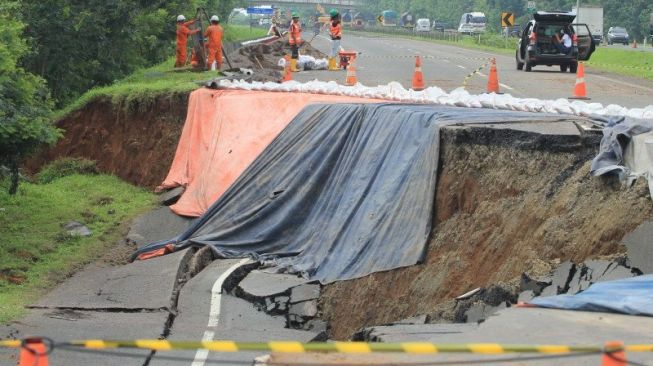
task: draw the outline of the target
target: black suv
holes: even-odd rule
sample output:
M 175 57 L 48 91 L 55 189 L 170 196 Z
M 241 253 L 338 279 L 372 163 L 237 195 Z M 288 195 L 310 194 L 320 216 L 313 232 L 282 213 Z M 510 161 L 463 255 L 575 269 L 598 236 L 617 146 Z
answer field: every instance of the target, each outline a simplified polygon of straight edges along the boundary
M 524 69 L 529 73 L 535 65 L 559 65 L 561 72 L 569 71 L 573 73 L 577 72 L 578 61 L 585 61 L 589 59 L 595 48 L 591 32 L 586 24 L 572 24 L 576 14 L 561 12 L 536 12 L 533 19 L 527 23 L 521 32 L 516 51 L 516 65 L 518 70 Z M 559 33 L 561 29 L 572 38 L 572 47 L 568 53 L 561 53 L 557 48 L 555 42 L 555 34 Z

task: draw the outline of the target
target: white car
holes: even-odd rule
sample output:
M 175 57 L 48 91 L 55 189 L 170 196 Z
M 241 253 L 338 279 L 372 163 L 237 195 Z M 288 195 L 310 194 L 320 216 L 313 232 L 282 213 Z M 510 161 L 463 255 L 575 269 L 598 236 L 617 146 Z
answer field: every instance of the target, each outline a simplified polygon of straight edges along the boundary
M 419 32 L 431 32 L 430 21 L 428 18 L 420 18 L 422 19 L 418 19 L 414 28 L 414 31 L 418 33 Z

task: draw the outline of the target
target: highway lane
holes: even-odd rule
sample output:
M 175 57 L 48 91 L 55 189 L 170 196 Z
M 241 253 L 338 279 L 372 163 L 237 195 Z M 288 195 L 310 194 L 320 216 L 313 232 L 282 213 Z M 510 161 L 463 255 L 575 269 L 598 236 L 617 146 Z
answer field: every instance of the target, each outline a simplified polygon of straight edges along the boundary
M 462 86 L 466 76 L 485 63 L 492 57 L 496 58 L 501 91 L 517 97 L 548 99 L 566 98 L 572 95 L 576 78 L 575 74 L 560 72 L 558 67 L 537 66 L 530 73 L 516 70 L 514 56 L 435 43 L 425 41 L 390 37 L 385 35 L 356 35 L 346 34 L 342 44 L 345 49 L 361 52 L 357 65 L 357 77 L 362 84 L 372 86 L 397 81 L 405 87 L 410 87 L 414 68 L 414 56 L 417 52 L 422 55 L 424 78 L 428 86 L 436 86 L 448 91 Z M 631 108 L 648 106 L 653 103 L 653 82 L 614 74 L 586 68 L 587 91 L 591 101 L 605 105 L 616 104 Z M 299 81 L 306 81 L 316 79 L 344 83 L 346 72 L 308 71 L 295 74 L 294 78 Z M 485 92 L 489 68 L 486 67 L 469 79 L 466 90 L 475 94 Z M 311 44 L 325 53 L 329 47 L 329 40 L 320 34 Z

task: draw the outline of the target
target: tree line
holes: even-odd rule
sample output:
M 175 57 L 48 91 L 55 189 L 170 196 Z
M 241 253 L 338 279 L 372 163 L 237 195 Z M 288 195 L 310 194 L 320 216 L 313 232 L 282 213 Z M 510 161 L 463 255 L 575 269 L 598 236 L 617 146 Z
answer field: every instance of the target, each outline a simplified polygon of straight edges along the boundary
M 364 0 L 365 9 L 378 14 L 387 9 L 392 9 L 400 13 L 410 10 L 418 19 L 422 17 L 445 22 L 456 29 L 463 13 L 474 11 L 484 12 L 487 16 L 489 29 L 498 32 L 500 28 L 500 12 L 511 12 L 516 14 L 516 22 L 523 25 L 531 18 L 527 12 L 527 0 L 459 0 L 455 1 L 447 0 Z M 593 5 L 604 6 L 604 25 L 605 33 L 612 26 L 622 26 L 627 28 L 632 37 L 636 37 L 640 41 L 651 32 L 650 17 L 653 12 L 653 0 L 582 0 L 581 5 Z M 537 10 L 553 11 L 557 10 L 570 11 L 576 4 L 576 0 L 535 0 Z
M 85 0 L 0 0 L 0 179 L 4 169 L 8 169 L 10 178 L 9 192 L 15 193 L 18 185 L 19 165 L 24 157 L 44 143 L 54 143 L 62 133 L 51 122 L 52 110 L 64 106 L 91 88 L 110 84 L 140 68 L 149 66 L 162 61 L 174 54 L 175 22 L 177 14 L 184 14 L 190 19 L 194 17 L 198 7 L 202 7 L 226 19 L 237 0 Z

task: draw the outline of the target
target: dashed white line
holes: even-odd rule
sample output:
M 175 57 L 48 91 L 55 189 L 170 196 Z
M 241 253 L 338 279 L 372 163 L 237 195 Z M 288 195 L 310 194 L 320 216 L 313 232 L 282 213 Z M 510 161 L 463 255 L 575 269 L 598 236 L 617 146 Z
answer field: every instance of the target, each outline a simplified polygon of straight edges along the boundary
M 513 90 L 515 89 L 505 84 L 501 83 L 499 83 L 500 86 L 509 90 Z
M 202 341 L 212 341 L 215 335 L 215 331 L 219 322 L 221 303 L 222 288 L 225 280 L 237 269 L 249 261 L 249 258 L 245 258 L 237 263 L 222 274 L 213 284 L 211 292 L 211 300 L 209 318 L 207 328 L 209 328 L 204 333 Z M 196 354 L 192 366 L 204 366 L 209 354 L 208 350 L 201 349 L 196 351 Z
M 461 65 L 455 65 L 458 67 L 462 69 L 466 69 L 467 68 Z

